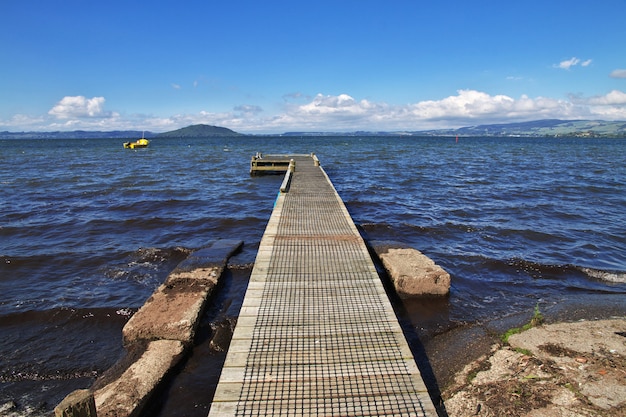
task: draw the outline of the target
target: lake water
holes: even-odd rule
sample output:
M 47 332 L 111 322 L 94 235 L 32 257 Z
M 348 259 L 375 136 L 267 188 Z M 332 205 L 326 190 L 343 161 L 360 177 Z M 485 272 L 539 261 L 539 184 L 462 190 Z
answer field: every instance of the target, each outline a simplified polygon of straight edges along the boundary
M 355 137 L 254 137 L 176 140 L 155 138 L 148 149 L 126 150 L 120 140 L 0 140 L 0 404 L 13 400 L 21 407 L 48 413 L 69 391 L 90 386 L 93 380 L 122 356 L 121 326 L 189 252 L 219 238 L 244 240 L 244 250 L 232 259 L 225 281 L 205 318 L 201 337 L 208 338 L 217 324 L 235 320 L 258 247 L 282 178 L 278 176 L 249 177 L 249 159 L 256 153 L 316 153 L 366 239 L 400 241 L 425 253 L 453 276 L 450 297 L 434 301 L 396 300 L 423 338 L 456 323 L 475 323 L 531 311 L 536 304 L 545 311 L 569 303 L 591 303 L 626 309 L 626 141 L 617 139 L 471 138 L 441 138 Z M 188 384 L 212 386 L 220 374 L 209 357 L 224 357 L 222 353 L 196 348 L 191 366 L 209 376 L 198 378 L 194 372 L 184 373 L 169 392 L 172 398 Z M 206 402 L 191 398 L 184 401 L 206 413 Z

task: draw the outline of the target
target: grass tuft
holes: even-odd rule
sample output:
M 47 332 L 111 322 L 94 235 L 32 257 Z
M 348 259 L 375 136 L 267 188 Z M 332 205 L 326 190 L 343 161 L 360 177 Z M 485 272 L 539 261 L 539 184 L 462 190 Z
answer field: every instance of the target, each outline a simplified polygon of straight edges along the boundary
M 528 323 L 524 325 L 520 328 L 513 328 L 508 330 L 501 336 L 501 340 L 507 345 L 509 339 L 512 335 L 520 333 L 534 327 L 540 326 L 544 322 L 544 318 L 542 314 L 539 309 L 538 302 L 534 309 L 533 315 Z

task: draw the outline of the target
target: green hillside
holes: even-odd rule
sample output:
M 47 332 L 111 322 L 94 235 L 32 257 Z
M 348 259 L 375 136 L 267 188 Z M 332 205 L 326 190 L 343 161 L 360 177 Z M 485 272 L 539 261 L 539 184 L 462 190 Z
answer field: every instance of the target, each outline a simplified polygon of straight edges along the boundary
M 626 137 L 626 122 L 622 121 L 578 120 L 569 120 L 547 119 L 537 121 L 469 126 L 456 129 L 445 129 L 422 132 L 431 135 L 493 136 L 504 137 L 513 137 L 517 136 L 530 137 Z

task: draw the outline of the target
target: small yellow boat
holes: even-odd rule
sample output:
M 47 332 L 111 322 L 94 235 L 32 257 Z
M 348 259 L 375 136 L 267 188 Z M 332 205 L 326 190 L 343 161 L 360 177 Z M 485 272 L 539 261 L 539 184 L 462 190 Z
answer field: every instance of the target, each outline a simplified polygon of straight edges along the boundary
M 149 144 L 149 140 L 144 138 L 146 137 L 142 134 L 142 138 L 134 142 L 126 142 L 123 144 L 124 148 L 130 149 L 143 148 L 147 147 Z

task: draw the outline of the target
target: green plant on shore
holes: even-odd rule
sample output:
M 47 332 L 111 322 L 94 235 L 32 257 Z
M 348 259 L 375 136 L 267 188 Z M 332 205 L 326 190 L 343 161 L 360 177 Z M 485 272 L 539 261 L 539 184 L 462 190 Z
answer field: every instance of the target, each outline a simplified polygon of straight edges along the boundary
M 531 328 L 536 327 L 542 324 L 544 320 L 543 316 L 539 309 L 538 302 L 534 309 L 533 315 L 528 323 L 524 325 L 520 328 L 512 328 L 506 331 L 501 337 L 501 339 L 503 342 L 508 344 L 509 337 L 515 334 L 522 333 L 520 332 L 528 330 Z
M 529 356 L 533 356 L 532 352 L 530 350 L 522 348 L 516 347 L 514 350 L 514 351 L 523 355 Z

